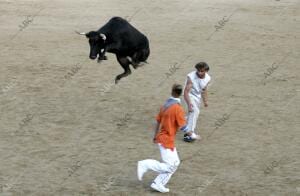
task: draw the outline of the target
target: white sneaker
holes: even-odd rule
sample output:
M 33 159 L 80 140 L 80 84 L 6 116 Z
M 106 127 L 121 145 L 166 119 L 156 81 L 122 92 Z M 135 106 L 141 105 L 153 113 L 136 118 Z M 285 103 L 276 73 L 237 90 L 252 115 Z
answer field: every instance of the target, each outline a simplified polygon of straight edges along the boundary
M 142 181 L 142 178 L 145 173 L 146 171 L 147 173 L 147 168 L 146 168 L 143 166 L 141 161 L 138 161 L 137 168 L 137 176 L 139 181 Z
M 201 139 L 200 135 L 198 135 L 194 133 L 192 133 L 191 138 L 196 140 L 200 140 Z
M 157 191 L 163 193 L 165 193 L 169 192 L 169 189 L 165 187 L 161 184 L 157 184 L 154 182 L 151 184 L 151 188 Z

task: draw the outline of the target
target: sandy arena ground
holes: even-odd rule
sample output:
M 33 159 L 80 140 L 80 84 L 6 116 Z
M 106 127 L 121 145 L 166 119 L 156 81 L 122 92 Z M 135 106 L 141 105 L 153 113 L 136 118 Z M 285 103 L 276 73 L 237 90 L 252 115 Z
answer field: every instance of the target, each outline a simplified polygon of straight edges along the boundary
M 211 67 L 212 83 L 209 87 L 209 108 L 202 107 L 197 127 L 204 140 L 192 144 L 184 143 L 180 132 L 176 144 L 182 163 L 168 185 L 171 191 L 168 195 L 245 196 L 287 196 L 300 195 L 300 155 L 299 108 L 300 4 L 300 0 L 162 0 L 134 0 L 130 1 L 112 0 L 0 0 L 0 38 L 1 42 L 0 71 L 0 196 L 29 195 L 77 196 L 90 195 L 126 195 L 130 196 L 159 195 L 148 187 L 156 173 L 147 173 L 143 182 L 138 182 L 136 176 L 136 161 L 147 158 L 160 158 L 157 146 L 152 143 L 152 124 L 160 106 L 169 95 L 171 85 L 175 82 L 183 84 L 187 73 L 191 72 L 195 63 L 205 60 Z M 114 77 L 123 71 L 112 54 L 108 54 L 108 60 L 100 63 L 88 59 L 89 47 L 86 39 L 74 33 L 75 30 L 82 31 L 96 30 L 113 16 L 125 17 L 150 39 L 151 51 L 149 64 L 132 71 L 130 76 L 121 80 L 118 85 L 114 85 Z

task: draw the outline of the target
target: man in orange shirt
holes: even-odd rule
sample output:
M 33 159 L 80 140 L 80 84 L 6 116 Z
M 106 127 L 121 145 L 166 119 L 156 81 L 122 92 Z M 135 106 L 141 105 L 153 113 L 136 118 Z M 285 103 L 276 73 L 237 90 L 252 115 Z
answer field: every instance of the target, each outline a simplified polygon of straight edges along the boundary
M 152 170 L 160 174 L 156 177 L 150 187 L 162 193 L 169 192 L 169 189 L 165 187 L 172 175 L 177 169 L 180 163 L 180 161 L 174 144 L 176 133 L 179 128 L 186 133 L 188 129 L 186 125 L 184 110 L 180 104 L 181 102 L 179 97 L 181 96 L 183 90 L 182 85 L 174 84 L 172 88 L 172 95 L 161 108 L 159 113 L 156 117 L 157 122 L 156 124 L 155 133 L 153 141 L 158 144 L 160 151 L 161 156 L 163 163 L 156 160 L 150 159 L 143 160 L 138 162 L 137 173 L 138 178 L 141 182 L 143 176 L 148 170 Z M 188 134 L 189 135 L 193 134 L 190 131 Z

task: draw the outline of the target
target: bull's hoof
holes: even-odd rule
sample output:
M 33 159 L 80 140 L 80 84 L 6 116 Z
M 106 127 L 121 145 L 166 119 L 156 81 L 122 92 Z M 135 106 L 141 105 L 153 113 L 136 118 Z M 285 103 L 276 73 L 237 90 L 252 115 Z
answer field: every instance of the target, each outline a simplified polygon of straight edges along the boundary
M 139 65 L 139 67 L 141 67 L 149 63 L 147 62 L 141 62 Z
M 105 56 L 101 57 L 99 57 L 97 61 L 99 64 L 102 60 L 106 60 L 109 59 Z
M 115 84 L 116 84 L 120 81 L 121 77 L 119 74 L 118 76 L 116 76 L 115 80 Z
M 140 65 L 139 63 L 141 62 L 136 62 L 132 61 L 131 63 L 134 69 L 136 69 L 141 66 Z

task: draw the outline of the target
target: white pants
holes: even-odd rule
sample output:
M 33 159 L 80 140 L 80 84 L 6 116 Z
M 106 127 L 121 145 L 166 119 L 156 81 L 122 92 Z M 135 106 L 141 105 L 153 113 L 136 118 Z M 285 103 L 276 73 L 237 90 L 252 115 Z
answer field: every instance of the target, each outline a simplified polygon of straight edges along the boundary
M 173 150 L 165 148 L 159 144 L 158 144 L 160 151 L 161 157 L 163 162 L 160 162 L 156 160 L 150 159 L 148 159 L 141 161 L 144 167 L 148 170 L 152 170 L 159 173 L 159 175 L 153 181 L 157 184 L 161 184 L 164 186 L 167 184 L 170 179 L 172 175 L 177 169 L 178 165 L 179 167 L 180 161 L 175 147 Z
M 201 104 L 200 100 L 197 99 L 192 96 L 190 96 L 190 100 L 192 105 L 193 105 L 193 112 L 188 112 L 187 119 L 187 123 L 188 131 L 193 131 L 191 132 L 195 133 L 195 130 L 197 122 L 200 112 L 200 104 Z

